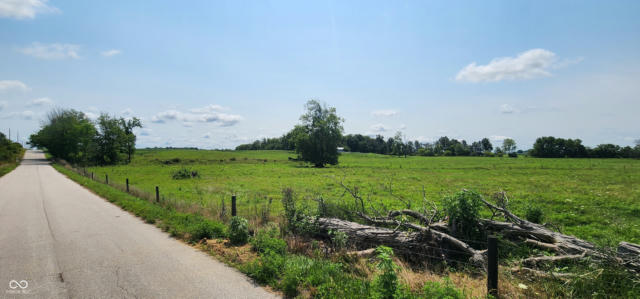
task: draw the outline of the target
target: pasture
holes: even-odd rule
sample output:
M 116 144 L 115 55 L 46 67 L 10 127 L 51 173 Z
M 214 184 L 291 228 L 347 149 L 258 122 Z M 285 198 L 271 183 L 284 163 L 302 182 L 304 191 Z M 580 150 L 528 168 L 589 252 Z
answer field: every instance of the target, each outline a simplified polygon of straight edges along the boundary
M 354 202 L 340 185 L 341 180 L 350 187 L 357 186 L 364 197 L 370 198 L 371 203 L 394 207 L 405 207 L 397 196 L 411 202 L 414 209 L 423 205 L 423 197 L 438 204 L 443 196 L 464 188 L 475 190 L 489 198 L 493 193 L 504 190 L 509 194 L 511 211 L 523 216 L 528 206 L 538 206 L 544 211 L 545 220 L 561 228 L 563 232 L 603 245 L 616 243 L 621 240 L 640 243 L 640 160 L 624 159 L 563 159 L 467 157 L 428 157 L 410 156 L 406 158 L 373 154 L 343 153 L 338 166 L 315 168 L 301 162 L 289 160 L 296 154 L 284 151 L 226 151 L 159 149 L 137 150 L 132 164 L 86 168 L 98 179 L 104 179 L 107 174 L 110 182 L 123 184 L 128 177 L 132 186 L 153 195 L 155 186 L 159 186 L 163 200 L 171 200 L 191 211 L 210 217 L 218 216 L 223 198 L 229 211 L 230 194 L 237 194 L 239 215 L 249 217 L 272 200 L 271 215 L 277 215 L 280 209 L 281 189 L 291 187 L 300 199 L 314 205 L 311 199 L 321 197 L 326 201 Z M 173 179 L 171 175 L 182 167 L 198 173 L 200 177 L 185 179 Z

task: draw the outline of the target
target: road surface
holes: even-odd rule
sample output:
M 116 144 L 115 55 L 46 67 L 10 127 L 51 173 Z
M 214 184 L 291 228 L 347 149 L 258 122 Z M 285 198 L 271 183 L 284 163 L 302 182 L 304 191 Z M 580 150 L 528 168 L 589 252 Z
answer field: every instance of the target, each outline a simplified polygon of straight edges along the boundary
M 59 173 L 49 165 L 41 152 L 28 151 L 21 165 L 12 172 L 0 178 L 0 298 L 220 298 L 271 298 L 276 297 L 250 281 L 242 274 L 207 255 L 172 238 L 154 226 L 148 224 L 95 195 Z

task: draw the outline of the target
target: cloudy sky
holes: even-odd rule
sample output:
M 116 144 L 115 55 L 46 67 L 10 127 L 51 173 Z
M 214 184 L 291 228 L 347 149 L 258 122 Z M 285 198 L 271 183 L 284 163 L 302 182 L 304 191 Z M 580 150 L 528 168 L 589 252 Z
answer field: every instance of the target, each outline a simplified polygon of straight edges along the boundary
M 314 98 L 335 107 L 343 118 L 346 133 L 394 135 L 399 130 L 408 138 L 427 142 L 444 135 L 473 141 L 486 136 L 498 141 L 506 137 L 514 138 L 522 148 L 529 148 L 538 135 L 582 139 L 587 146 L 603 143 L 630 144 L 640 136 L 640 1 L 439 1 L 250 1 L 124 1 L 0 0 L 0 132 L 20 132 L 22 138 L 37 130 L 46 112 L 54 107 L 74 108 L 94 117 L 102 112 L 143 119 L 144 128 L 139 133 L 139 146 L 195 146 L 203 148 L 227 148 L 262 137 L 280 136 L 296 123 L 306 101 Z

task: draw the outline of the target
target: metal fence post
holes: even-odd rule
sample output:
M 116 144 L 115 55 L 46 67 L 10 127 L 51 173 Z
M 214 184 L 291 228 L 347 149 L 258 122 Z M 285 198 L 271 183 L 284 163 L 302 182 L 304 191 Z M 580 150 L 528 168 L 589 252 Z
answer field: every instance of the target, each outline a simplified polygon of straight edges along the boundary
M 129 180 L 130 179 L 126 178 L 126 192 L 129 193 Z
M 157 186 L 155 187 L 156 195 L 156 202 L 159 202 L 159 187 Z
M 231 206 L 232 217 L 237 215 L 236 202 L 236 195 L 232 195 L 232 203 L 231 201 L 232 208 Z
M 105 174 L 105 181 L 108 186 L 109 183 L 108 176 L 109 175 Z
M 498 299 L 498 255 L 497 238 L 494 236 L 488 236 L 488 254 L 487 277 L 487 290 L 488 294 Z

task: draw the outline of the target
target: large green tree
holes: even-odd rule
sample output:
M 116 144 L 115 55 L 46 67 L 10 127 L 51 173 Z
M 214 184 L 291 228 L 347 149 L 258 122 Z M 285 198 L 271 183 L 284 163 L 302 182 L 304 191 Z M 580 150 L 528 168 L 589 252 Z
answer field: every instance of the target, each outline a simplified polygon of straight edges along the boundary
M 107 114 L 101 114 L 97 121 L 98 129 L 95 139 L 96 148 L 95 151 L 95 162 L 102 165 L 116 164 L 125 160 L 129 163 L 135 147 L 135 136 L 132 130 L 137 127 L 141 127 L 140 121 L 136 118 L 128 120 L 121 118 L 112 117 Z
M 339 154 L 337 148 L 342 139 L 342 135 L 343 129 L 342 125 L 343 119 L 337 116 L 335 108 L 324 105 L 315 100 L 309 100 L 305 106 L 307 112 L 300 117 L 301 124 L 297 125 L 294 131 L 295 136 L 296 151 L 302 160 L 312 163 L 317 167 L 323 167 L 328 164 L 333 165 L 338 164 L 338 158 Z
M 32 146 L 45 149 L 55 157 L 61 158 L 73 163 L 84 163 L 88 161 L 91 144 L 96 132 L 95 128 L 89 119 L 81 112 L 74 110 L 55 109 L 48 113 L 46 121 L 38 132 L 30 136 L 29 143 Z
M 517 149 L 515 140 L 514 140 L 510 138 L 507 138 L 503 140 L 503 143 L 502 148 L 505 153 L 511 153 L 515 151 Z

